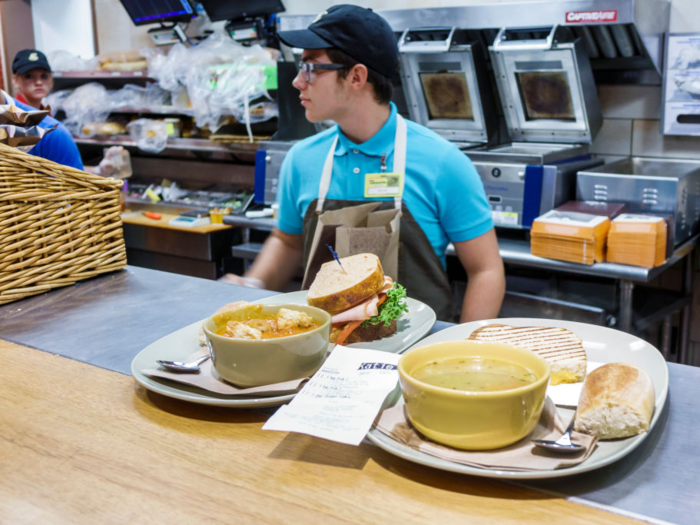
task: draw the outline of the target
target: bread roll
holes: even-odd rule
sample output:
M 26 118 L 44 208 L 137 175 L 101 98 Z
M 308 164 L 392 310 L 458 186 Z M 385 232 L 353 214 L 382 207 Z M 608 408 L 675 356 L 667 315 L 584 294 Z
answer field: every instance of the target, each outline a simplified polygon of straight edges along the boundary
M 583 433 L 595 435 L 600 439 L 611 439 L 628 437 L 647 431 L 654 411 L 655 395 L 653 384 L 648 374 L 634 364 L 621 362 L 603 365 L 592 372 L 586 377 L 579 402 L 575 425 L 575 430 Z

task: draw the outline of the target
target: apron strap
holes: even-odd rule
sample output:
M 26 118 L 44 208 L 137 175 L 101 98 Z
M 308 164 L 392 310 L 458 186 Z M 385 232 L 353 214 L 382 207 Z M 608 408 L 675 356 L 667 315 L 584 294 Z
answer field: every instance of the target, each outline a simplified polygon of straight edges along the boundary
M 403 180 L 405 180 L 406 156 L 407 144 L 407 126 L 403 117 L 397 113 L 396 132 L 394 150 L 393 171 L 397 173 L 403 173 L 404 175 Z M 394 197 L 395 209 L 401 209 L 402 205 L 402 201 L 403 185 L 401 191 L 401 195 Z
M 396 131 L 394 146 L 393 172 L 403 173 L 405 178 L 407 139 L 407 125 L 405 119 L 397 112 Z M 338 141 L 338 134 L 334 139 L 325 161 L 321 178 L 316 209 L 316 214 L 322 214 L 324 203 L 329 190 L 332 174 L 335 151 Z M 401 209 L 402 205 L 402 200 L 403 186 L 401 189 L 401 195 L 394 197 L 394 204 L 396 209 Z
M 336 135 L 325 161 L 321 178 L 316 209 L 316 214 L 321 214 L 323 211 L 323 207 L 330 185 L 332 174 L 335 150 L 338 142 L 338 135 Z

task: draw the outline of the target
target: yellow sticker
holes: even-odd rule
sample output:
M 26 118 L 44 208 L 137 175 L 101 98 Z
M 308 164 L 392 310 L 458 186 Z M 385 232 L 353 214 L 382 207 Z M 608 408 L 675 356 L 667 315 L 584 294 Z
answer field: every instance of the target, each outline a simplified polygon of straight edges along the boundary
M 402 196 L 404 181 L 404 173 L 386 173 L 368 173 L 365 175 L 364 198 L 377 198 Z

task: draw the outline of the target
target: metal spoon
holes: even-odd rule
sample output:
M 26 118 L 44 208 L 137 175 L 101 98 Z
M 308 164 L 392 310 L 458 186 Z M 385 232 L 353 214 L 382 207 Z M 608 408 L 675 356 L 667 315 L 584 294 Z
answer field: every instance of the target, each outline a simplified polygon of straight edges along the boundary
M 571 442 L 571 433 L 575 423 L 576 413 L 575 411 L 570 423 L 560 438 L 555 441 L 549 440 L 533 439 L 532 441 L 536 446 L 562 453 L 574 453 L 585 450 L 585 447 Z
M 184 363 L 184 362 L 164 360 L 157 360 L 156 362 L 163 367 L 169 370 L 177 372 L 192 373 L 200 371 L 200 364 L 210 358 L 210 354 L 207 354 L 191 362 Z

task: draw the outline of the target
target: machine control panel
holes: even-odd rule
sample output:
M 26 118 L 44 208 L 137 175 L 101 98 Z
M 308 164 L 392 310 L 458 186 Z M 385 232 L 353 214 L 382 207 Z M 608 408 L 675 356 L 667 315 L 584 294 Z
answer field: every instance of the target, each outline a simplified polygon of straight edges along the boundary
M 523 216 L 524 190 L 523 176 L 525 167 L 521 165 L 500 164 L 496 166 L 488 163 L 474 162 L 475 167 L 483 183 L 495 225 L 499 227 L 514 228 L 521 228 Z

